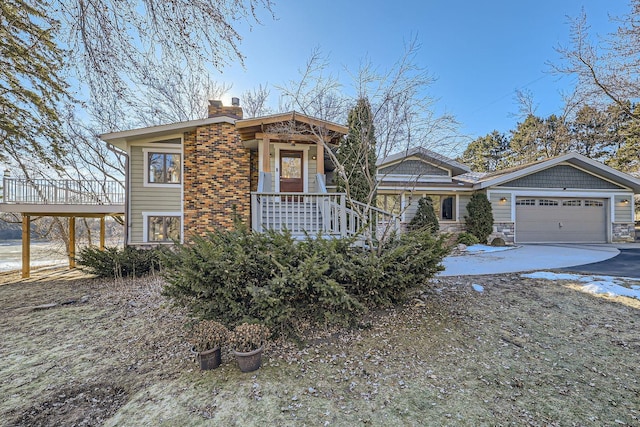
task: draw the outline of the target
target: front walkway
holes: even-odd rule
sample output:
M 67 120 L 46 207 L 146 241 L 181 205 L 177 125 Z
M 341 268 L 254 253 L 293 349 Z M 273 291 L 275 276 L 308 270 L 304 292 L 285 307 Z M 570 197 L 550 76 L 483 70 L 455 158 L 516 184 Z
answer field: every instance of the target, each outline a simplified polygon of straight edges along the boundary
M 617 247 L 625 247 L 627 246 L 598 244 L 591 245 L 577 244 L 552 244 L 544 245 L 531 244 L 518 246 L 505 250 L 496 252 L 478 253 L 447 257 L 443 261 L 446 270 L 438 274 L 442 276 L 457 276 L 495 274 L 521 272 L 525 271 L 554 269 L 582 265 L 602 261 L 616 256 L 620 252 Z

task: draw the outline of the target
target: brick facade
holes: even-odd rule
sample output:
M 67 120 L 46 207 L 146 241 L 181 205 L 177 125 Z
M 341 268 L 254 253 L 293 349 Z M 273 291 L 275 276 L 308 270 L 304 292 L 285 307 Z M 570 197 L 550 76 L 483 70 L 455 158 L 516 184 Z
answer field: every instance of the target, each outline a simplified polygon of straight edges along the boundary
M 219 123 L 200 127 L 192 132 L 185 133 L 184 142 L 184 228 L 187 240 L 190 234 L 203 234 L 219 227 L 233 227 L 233 208 L 246 224 L 250 224 L 251 151 L 244 147 L 239 138 L 234 125 L 229 123 Z M 225 112 L 224 109 L 232 109 L 233 117 L 242 118 L 242 110 L 238 107 L 217 107 L 212 104 L 209 108 L 210 117 Z

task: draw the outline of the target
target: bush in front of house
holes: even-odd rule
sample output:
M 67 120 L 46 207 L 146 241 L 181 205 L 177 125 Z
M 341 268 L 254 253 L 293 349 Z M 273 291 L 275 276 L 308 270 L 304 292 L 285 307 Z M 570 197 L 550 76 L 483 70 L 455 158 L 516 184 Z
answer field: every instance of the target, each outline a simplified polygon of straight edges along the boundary
M 480 243 L 486 244 L 489 235 L 492 233 L 494 220 L 492 211 L 492 207 L 486 195 L 483 193 L 476 192 L 472 196 L 466 208 L 468 212 L 468 216 L 465 216 L 465 223 L 467 232 L 477 237 Z
M 108 247 L 103 250 L 95 247 L 85 247 L 80 250 L 76 257 L 76 262 L 80 265 L 83 270 L 101 277 L 113 277 L 117 278 L 128 277 L 140 277 L 149 273 L 160 270 L 160 256 L 161 248 L 141 249 L 128 246 L 124 248 L 112 247 Z
M 470 233 L 466 232 L 463 232 L 459 233 L 456 239 L 456 243 L 459 244 L 463 244 L 467 246 L 471 246 L 479 243 L 479 242 L 478 238 L 474 235 Z
M 262 322 L 278 335 L 294 335 L 298 324 L 348 324 L 354 322 L 369 309 L 401 302 L 412 289 L 423 286 L 427 279 L 443 269 L 440 263 L 447 252 L 442 237 L 436 237 L 427 231 L 408 233 L 386 244 L 380 254 L 354 247 L 352 240 L 311 237 L 299 242 L 286 232 L 252 233 L 244 227 L 233 230 L 217 230 L 204 237 L 195 236 L 189 244 L 176 245 L 173 252 L 163 259 L 163 274 L 167 282 L 164 293 L 202 318 L 216 319 L 232 327 L 244 322 Z
M 418 206 L 415 214 L 408 225 L 409 230 L 416 231 L 418 230 L 427 229 L 434 233 L 439 230 L 439 222 L 433 206 L 433 201 L 429 196 L 421 197 L 418 202 Z

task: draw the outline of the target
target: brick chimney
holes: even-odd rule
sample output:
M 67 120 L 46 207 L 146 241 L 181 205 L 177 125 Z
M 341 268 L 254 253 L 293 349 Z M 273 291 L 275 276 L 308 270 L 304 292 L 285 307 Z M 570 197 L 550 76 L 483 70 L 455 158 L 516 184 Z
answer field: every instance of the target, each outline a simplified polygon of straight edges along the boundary
M 238 119 L 243 119 L 243 111 L 240 105 L 239 98 L 233 97 L 231 106 L 224 106 L 221 100 L 210 100 L 208 108 L 208 116 L 209 118 L 222 116 L 226 116 Z

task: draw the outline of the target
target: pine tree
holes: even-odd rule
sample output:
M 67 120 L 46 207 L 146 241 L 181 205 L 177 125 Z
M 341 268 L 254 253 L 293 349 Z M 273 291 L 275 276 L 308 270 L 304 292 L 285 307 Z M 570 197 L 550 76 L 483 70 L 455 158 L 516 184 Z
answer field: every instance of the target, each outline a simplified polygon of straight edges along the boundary
M 465 218 L 467 232 L 476 236 L 481 243 L 486 243 L 488 236 L 492 233 L 494 221 L 491 204 L 485 194 L 477 192 L 472 195 L 471 199 L 466 208 L 469 214 Z
M 411 220 L 408 226 L 409 230 L 413 231 L 429 229 L 434 235 L 439 229 L 439 223 L 433 205 L 433 201 L 428 195 L 419 199 L 418 206 L 415 216 Z
M 349 132 L 346 138 L 339 147 L 336 154 L 340 167 L 344 168 L 344 175 L 337 173 L 336 183 L 339 192 L 346 192 L 351 199 L 367 204 L 375 204 L 376 166 L 376 141 L 370 102 L 365 98 L 360 98 L 353 109 L 349 112 L 348 119 Z
M 63 52 L 55 45 L 54 36 L 58 23 L 49 17 L 44 8 L 47 4 L 26 0 L 3 0 L 0 4 L 0 54 L 2 65 L 0 69 L 0 146 L 0 161 L 5 161 L 8 157 L 19 158 L 26 154 L 34 156 L 46 163 L 55 164 L 54 160 L 61 152 L 61 147 L 64 140 L 61 133 L 61 120 L 56 109 L 58 102 L 67 97 L 66 87 L 60 76 L 63 63 Z

